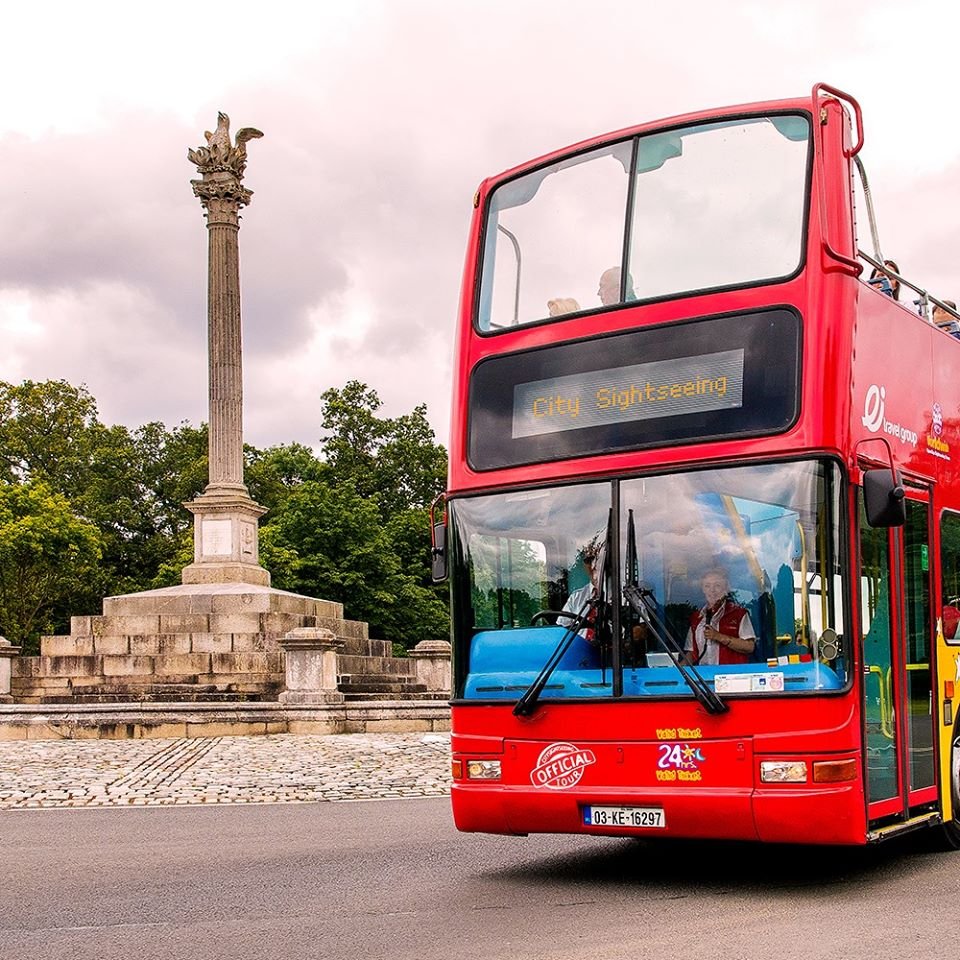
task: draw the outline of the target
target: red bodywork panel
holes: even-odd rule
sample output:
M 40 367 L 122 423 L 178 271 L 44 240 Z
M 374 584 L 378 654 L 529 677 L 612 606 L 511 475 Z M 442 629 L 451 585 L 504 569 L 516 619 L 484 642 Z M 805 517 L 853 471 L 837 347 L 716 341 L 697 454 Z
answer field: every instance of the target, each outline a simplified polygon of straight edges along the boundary
M 769 702 L 738 701 L 730 712 L 719 717 L 707 715 L 696 703 L 543 704 L 531 719 L 514 718 L 510 706 L 454 705 L 452 746 L 454 759 L 501 759 L 501 782 L 456 780 L 452 792 L 455 822 L 460 830 L 518 834 L 542 832 L 624 834 L 793 842 L 857 844 L 865 841 L 864 795 L 861 780 L 838 784 L 761 784 L 759 770 L 761 760 L 806 760 L 810 771 L 814 760 L 855 758 L 860 744 L 859 718 L 850 696 L 809 699 L 805 715 L 817 717 L 817 729 L 761 732 L 778 714 Z M 667 828 L 585 827 L 581 808 L 589 804 L 663 807 Z M 556 751 L 541 761 L 544 751 L 555 744 L 571 744 L 587 756 L 569 759 L 569 751 Z

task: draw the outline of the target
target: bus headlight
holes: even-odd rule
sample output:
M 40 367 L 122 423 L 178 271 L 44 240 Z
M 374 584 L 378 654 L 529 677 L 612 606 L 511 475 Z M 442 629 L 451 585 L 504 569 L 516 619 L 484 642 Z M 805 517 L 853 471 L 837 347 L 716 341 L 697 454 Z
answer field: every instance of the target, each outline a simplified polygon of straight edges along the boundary
M 807 781 L 808 768 L 806 761 L 761 761 L 761 781 L 767 783 L 802 783 Z
M 467 762 L 467 778 L 473 780 L 501 780 L 501 760 L 471 760 Z

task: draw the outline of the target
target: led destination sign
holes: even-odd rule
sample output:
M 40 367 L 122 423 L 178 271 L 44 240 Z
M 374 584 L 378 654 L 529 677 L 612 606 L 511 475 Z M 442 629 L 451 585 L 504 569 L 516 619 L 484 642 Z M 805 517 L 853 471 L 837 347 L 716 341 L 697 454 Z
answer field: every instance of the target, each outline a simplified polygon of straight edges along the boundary
M 801 319 L 793 308 L 777 307 L 646 327 L 587 339 L 555 343 L 485 358 L 472 369 L 468 396 L 467 457 L 475 471 L 691 442 L 773 434 L 790 428 L 799 414 Z
M 638 420 L 691 414 L 742 407 L 744 350 L 738 349 L 697 356 L 635 364 L 518 384 L 514 389 L 512 436 L 518 438 Z

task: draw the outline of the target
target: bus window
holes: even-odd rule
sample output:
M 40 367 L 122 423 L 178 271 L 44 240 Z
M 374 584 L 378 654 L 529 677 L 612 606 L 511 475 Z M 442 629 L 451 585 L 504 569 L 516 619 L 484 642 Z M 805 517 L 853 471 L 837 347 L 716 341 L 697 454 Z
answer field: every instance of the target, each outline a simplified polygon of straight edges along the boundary
M 448 524 L 453 541 L 453 563 L 461 589 L 453 593 L 454 617 L 469 643 L 458 659 L 461 690 L 466 683 L 467 696 L 517 697 L 541 670 L 566 632 L 564 608 L 576 615 L 592 597 L 589 563 L 596 561 L 606 539 L 611 503 L 610 484 L 606 482 L 461 499 L 448 505 Z M 610 693 L 609 657 L 605 661 L 595 618 L 590 624 L 584 622 L 547 694 L 559 685 L 568 696 L 596 696 Z
M 632 301 L 785 278 L 797 272 L 802 262 L 810 148 L 808 120 L 800 115 L 782 115 L 697 124 L 663 133 L 651 133 L 572 156 L 500 185 L 491 195 L 486 216 L 477 322 L 480 330 L 492 332 L 527 323 Z M 622 275 L 626 237 L 629 255 L 627 276 Z
M 740 637 L 754 640 L 738 658 L 715 654 L 700 658 L 705 676 L 737 692 L 771 694 L 841 689 L 846 683 L 848 658 L 843 643 L 839 534 L 839 471 L 833 463 L 800 462 L 708 470 L 456 499 L 448 504 L 454 545 L 454 615 L 457 633 L 471 638 L 458 652 L 458 697 L 517 699 L 562 645 L 569 628 L 576 636 L 553 670 L 543 696 L 561 699 L 613 695 L 612 672 L 615 663 L 622 667 L 622 695 L 627 697 L 694 696 L 674 664 L 676 645 L 690 648 L 697 617 L 705 607 L 705 575 L 721 572 L 729 592 L 708 611 L 723 626 L 734 613 Z M 667 636 L 633 616 L 619 589 L 642 582 L 650 593 Z M 610 527 L 616 504 L 620 518 L 619 533 Z M 619 568 L 620 584 L 614 584 L 611 572 Z
M 842 653 L 827 661 L 821 655 L 818 639 L 826 629 L 843 633 L 842 617 L 836 467 L 819 463 L 793 463 L 700 472 L 625 481 L 621 485 L 621 517 L 625 527 L 623 542 L 627 543 L 627 525 L 632 523 L 637 544 L 637 571 L 631 571 L 629 558 L 624 554 L 624 571 L 650 586 L 675 636 L 688 638 L 691 626 L 707 607 L 703 586 L 705 578 L 722 570 L 729 584 L 728 603 L 746 611 L 756 641 L 752 662 L 811 663 L 823 667 L 827 685 L 844 682 L 846 666 Z
M 747 283 L 790 275 L 800 267 L 803 247 L 805 184 L 808 156 L 807 124 L 801 117 L 791 118 L 796 124 L 789 137 L 781 133 L 782 124 L 749 120 L 704 124 L 675 132 L 683 144 L 683 155 L 653 170 L 639 169 L 636 177 L 631 245 L 630 272 L 639 299 L 715 287 Z
M 960 643 L 960 579 L 960 515 L 946 511 L 942 516 L 940 535 L 941 567 L 942 572 L 941 593 L 943 606 L 942 613 L 942 626 L 944 638 L 949 642 Z
M 608 267 L 620 265 L 631 146 L 629 142 L 581 155 L 507 183 L 497 190 L 491 201 L 486 237 L 480 321 L 481 330 L 493 330 L 599 306 L 599 280 Z

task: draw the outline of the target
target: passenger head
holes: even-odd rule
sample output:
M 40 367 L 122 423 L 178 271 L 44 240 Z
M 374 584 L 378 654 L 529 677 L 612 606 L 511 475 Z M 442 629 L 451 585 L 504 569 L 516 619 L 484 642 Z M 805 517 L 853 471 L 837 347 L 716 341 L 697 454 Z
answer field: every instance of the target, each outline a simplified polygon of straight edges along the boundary
M 620 267 L 612 267 L 602 272 L 599 283 L 598 295 L 603 305 L 612 305 L 620 303 L 620 287 L 622 272 Z M 625 294 L 623 302 L 637 300 L 631 275 L 628 272 Z
M 900 282 L 886 272 L 877 268 L 873 268 L 870 279 L 872 280 L 884 277 L 888 279 L 891 289 L 890 295 L 894 300 L 899 300 L 900 288 Z M 895 273 L 900 273 L 900 269 L 896 262 L 887 258 L 884 262 L 884 266 Z
M 603 305 L 612 305 L 620 302 L 620 286 L 621 270 L 618 266 L 606 270 L 602 273 L 599 282 L 598 295 Z
M 600 534 L 596 534 L 582 549 L 580 554 L 583 565 L 591 579 L 596 584 L 598 575 L 598 569 L 602 561 L 602 556 L 604 545 L 604 536 Z
M 709 607 L 716 607 L 727 595 L 730 589 L 728 573 L 721 567 L 715 567 L 706 571 L 701 580 L 701 587 Z
M 932 317 L 934 323 L 938 326 L 949 326 L 957 321 L 950 313 L 935 305 Z M 943 303 L 956 311 L 957 307 L 955 302 L 951 300 L 943 300 Z

